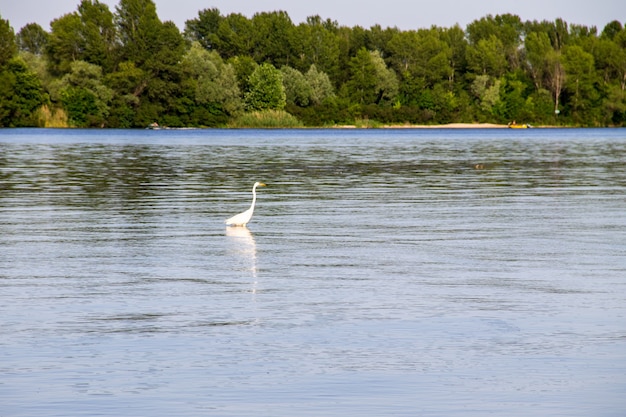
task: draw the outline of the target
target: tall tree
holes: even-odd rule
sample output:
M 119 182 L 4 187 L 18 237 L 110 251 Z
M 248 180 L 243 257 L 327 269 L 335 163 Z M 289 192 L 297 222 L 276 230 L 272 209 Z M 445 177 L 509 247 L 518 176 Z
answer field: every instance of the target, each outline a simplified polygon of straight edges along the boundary
M 135 109 L 134 123 L 138 126 L 147 125 L 155 121 L 167 119 L 166 123 L 170 125 L 180 125 L 184 122 L 178 117 L 182 114 L 188 112 L 187 103 L 182 103 L 186 98 L 181 92 L 181 68 L 179 64 L 183 57 L 185 50 L 184 38 L 174 23 L 170 21 L 163 23 L 159 20 L 153 0 L 121 0 L 117 8 L 116 21 L 120 38 L 120 59 L 131 63 L 137 68 L 143 71 L 145 77 L 141 83 L 137 97 L 139 101 Z
M 286 96 L 282 78 L 282 73 L 272 65 L 268 63 L 264 63 L 258 67 L 251 75 L 249 81 L 250 89 L 245 95 L 245 100 L 246 108 L 251 111 L 274 110 L 283 110 L 286 104 Z
M 324 21 L 318 16 L 312 16 L 307 18 L 306 22 L 301 24 L 294 28 L 294 53 L 296 57 L 294 66 L 301 71 L 308 69 L 313 64 L 322 71 L 328 74 L 336 75 L 339 69 L 339 58 L 340 52 L 339 39 L 336 34 L 337 28 L 337 23 L 329 20 Z
M 198 42 L 207 50 L 219 50 L 221 40 L 218 35 L 218 30 L 223 18 L 218 8 L 212 8 L 210 9 L 204 9 L 199 12 L 197 18 L 186 21 L 184 34 L 189 40 Z
M 81 19 L 77 12 L 73 12 L 56 19 L 51 22 L 51 32 L 47 46 L 46 53 L 50 65 L 50 69 L 53 75 L 60 76 L 70 71 L 71 62 L 81 59 L 84 49 L 81 37 Z
M 286 97 L 286 103 L 303 107 L 310 105 L 310 98 L 312 94 L 311 88 L 303 74 L 298 70 L 288 66 L 283 66 L 281 70 Z
M 106 4 L 101 3 L 97 0 L 82 0 L 77 11 L 63 16 L 51 22 L 51 33 L 47 42 L 47 56 L 51 64 L 53 72 L 60 75 L 70 71 L 71 63 L 78 60 L 88 62 L 103 67 L 108 71 L 112 68 L 116 34 L 113 19 L 113 15 Z
M 475 44 L 470 44 L 467 49 L 467 58 L 468 66 L 475 74 L 488 75 L 495 77 L 499 77 L 503 75 L 506 70 L 507 64 L 503 44 L 495 35 L 491 35 L 487 38 L 482 38 Z
M 100 66 L 83 61 L 74 61 L 71 65 L 71 71 L 61 79 L 61 86 L 60 97 L 63 105 L 68 114 L 70 121 L 74 126 L 83 127 L 101 127 L 105 125 L 109 112 L 109 105 L 113 96 L 113 91 L 108 87 L 103 84 L 103 78 L 102 69 Z
M 18 57 L 8 61 L 4 66 L 0 67 L 0 127 L 19 127 L 32 126 L 36 125 L 35 116 L 35 111 L 48 101 L 47 97 L 36 74 L 30 71 L 22 59 Z
M 293 34 L 294 26 L 288 14 L 282 10 L 275 12 L 265 12 L 255 14 L 252 19 L 254 42 L 253 58 L 259 63 L 268 62 L 272 64 L 276 67 L 280 67 L 284 65 L 290 65 L 294 59 L 293 48 Z
M 29 23 L 20 30 L 17 36 L 17 43 L 20 51 L 23 51 L 31 53 L 35 55 L 40 55 L 44 54 L 48 41 L 49 35 L 38 23 Z
M 120 42 L 120 60 L 133 62 L 139 67 L 143 67 L 146 62 L 151 58 L 157 48 L 158 43 L 157 41 L 162 24 L 158 17 L 155 4 L 152 0 L 121 0 L 116 9 L 115 21 L 118 29 L 118 34 Z
M 311 66 L 304 76 L 311 89 L 310 103 L 314 105 L 319 105 L 328 99 L 334 97 L 334 89 L 329 77 L 325 72 L 319 71 L 315 65 L 311 65 Z
M 560 110 L 560 98 L 566 79 L 566 75 L 562 60 L 561 51 L 550 50 L 546 57 L 546 63 L 547 85 L 549 90 L 551 91 L 554 105 L 554 110 L 555 114 L 559 114 Z
M 222 19 L 219 25 L 217 34 L 219 41 L 217 50 L 224 59 L 228 59 L 236 56 L 251 55 L 253 47 L 253 29 L 252 22 L 246 17 L 241 14 L 232 13 Z
M 447 43 L 451 50 L 450 59 L 450 66 L 452 70 L 452 76 L 449 80 L 449 89 L 451 90 L 456 80 L 460 80 L 465 72 L 467 65 L 466 55 L 467 43 L 463 29 L 457 24 L 451 28 L 445 29 L 441 29 L 441 39 Z
M 533 80 L 535 88 L 537 91 L 543 87 L 543 82 L 546 71 L 548 55 L 550 51 L 553 51 L 548 35 L 544 32 L 529 32 L 525 39 L 525 50 L 528 70 Z
M 371 54 L 363 47 L 350 61 L 350 80 L 346 83 L 347 91 L 350 99 L 354 102 L 360 104 L 369 104 L 374 103 L 377 97 L 376 85 L 377 87 L 376 68 L 372 60 Z
M 78 12 L 82 26 L 80 30 L 80 34 L 83 44 L 84 51 L 81 55 L 81 60 L 100 66 L 108 73 L 112 68 L 114 55 L 113 54 L 116 44 L 116 31 L 114 23 L 114 17 L 107 5 L 96 0 L 82 0 L 78 7 Z
M 470 45 L 475 46 L 482 40 L 490 41 L 494 37 L 500 41 L 499 52 L 504 56 L 508 64 L 508 69 L 515 70 L 519 65 L 519 53 L 524 26 L 519 16 L 510 14 L 504 14 L 495 16 L 490 15 L 474 21 L 467 26 L 468 37 Z
M 589 114 L 583 114 L 591 111 L 593 107 L 594 101 L 598 99 L 597 89 L 595 87 L 595 68 L 593 55 L 584 51 L 580 46 L 572 45 L 565 48 L 563 54 L 563 62 L 567 78 L 564 86 L 570 97 L 570 103 L 573 115 L 578 122 L 583 122 L 583 119 L 589 120 Z
M 398 91 L 398 80 L 394 70 L 388 69 L 379 51 L 367 51 L 363 47 L 351 61 L 350 65 L 351 73 L 351 78 L 346 85 L 350 98 L 355 102 L 361 104 L 378 104 L 391 102 L 396 98 Z
M 13 29 L 10 25 L 8 20 L 2 19 L 0 15 L 0 69 L 6 65 L 15 56 L 17 52 L 17 48 L 15 36 Z
M 208 51 L 202 47 L 200 43 L 194 42 L 184 57 L 182 63 L 185 73 L 191 79 L 194 86 L 194 99 L 198 105 L 203 106 L 212 111 L 218 111 L 230 115 L 234 115 L 242 109 L 242 103 L 235 73 L 233 66 L 224 62 L 220 56 L 214 51 Z

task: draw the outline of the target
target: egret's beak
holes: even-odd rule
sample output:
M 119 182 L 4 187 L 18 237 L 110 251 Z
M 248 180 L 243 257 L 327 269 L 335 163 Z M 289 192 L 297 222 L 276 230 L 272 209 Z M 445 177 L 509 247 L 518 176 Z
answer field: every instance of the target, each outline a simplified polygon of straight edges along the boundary
M 259 183 L 259 186 L 268 186 L 264 183 Z

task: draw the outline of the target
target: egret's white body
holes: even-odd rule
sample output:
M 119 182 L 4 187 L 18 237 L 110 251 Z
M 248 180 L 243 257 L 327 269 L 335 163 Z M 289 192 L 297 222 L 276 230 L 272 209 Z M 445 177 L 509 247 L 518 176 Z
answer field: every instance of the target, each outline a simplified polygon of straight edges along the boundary
M 226 220 L 225 219 L 225 223 L 230 226 L 242 226 L 240 227 L 246 226 L 252 217 L 254 211 L 256 200 L 256 190 L 257 186 L 266 186 L 266 184 L 259 182 L 255 182 L 252 190 L 253 198 L 251 205 L 249 209 Z

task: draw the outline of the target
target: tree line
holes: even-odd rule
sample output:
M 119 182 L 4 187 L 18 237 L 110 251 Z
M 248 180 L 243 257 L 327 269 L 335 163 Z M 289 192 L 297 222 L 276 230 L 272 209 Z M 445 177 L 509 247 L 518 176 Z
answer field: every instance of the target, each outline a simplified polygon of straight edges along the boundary
M 455 122 L 507 123 L 514 120 L 540 125 L 597 126 L 624 126 L 626 119 L 626 29 L 618 20 L 608 23 L 599 34 L 597 28 L 556 21 L 524 21 L 512 14 L 484 16 L 462 29 L 459 25 L 408 30 L 377 26 L 367 28 L 340 26 L 337 22 L 314 15 L 295 25 L 285 11 L 259 12 L 250 18 L 238 13 L 224 15 L 216 8 L 200 10 L 197 17 L 187 21 L 182 33 L 172 21 L 160 21 L 153 0 L 120 0 L 114 11 L 97 0 L 82 0 L 75 11 L 51 21 L 49 32 L 36 23 L 27 24 L 16 33 L 7 20 L 0 18 L 0 126 L 104 127 L 119 128 L 146 127 L 155 122 L 169 127 L 214 127 L 247 125 L 252 114 L 258 119 L 281 117 L 278 125 L 309 126 L 400 124 L 439 124 Z

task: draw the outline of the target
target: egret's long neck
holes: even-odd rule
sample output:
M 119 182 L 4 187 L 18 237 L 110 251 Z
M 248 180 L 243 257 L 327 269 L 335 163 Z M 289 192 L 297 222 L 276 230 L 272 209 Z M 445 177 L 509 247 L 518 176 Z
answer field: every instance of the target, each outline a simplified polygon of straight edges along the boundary
M 253 191 L 253 199 L 250 207 L 252 210 L 255 206 L 256 198 L 256 184 L 253 188 L 252 193 Z

